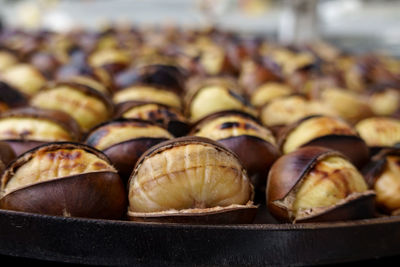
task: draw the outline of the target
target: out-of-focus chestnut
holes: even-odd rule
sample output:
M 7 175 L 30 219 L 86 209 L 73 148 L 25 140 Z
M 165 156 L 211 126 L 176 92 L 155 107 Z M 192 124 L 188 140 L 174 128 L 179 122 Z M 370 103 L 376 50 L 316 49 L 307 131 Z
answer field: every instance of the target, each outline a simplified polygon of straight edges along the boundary
M 260 118 L 263 124 L 272 129 L 276 132 L 283 127 L 305 117 L 318 114 L 329 115 L 336 115 L 335 111 L 318 101 L 309 100 L 305 97 L 301 95 L 290 95 L 273 99 L 265 105 L 261 107 L 260 114 Z
M 251 104 L 256 107 L 259 107 L 264 105 L 273 99 L 279 97 L 289 95 L 293 93 L 293 90 L 287 85 L 283 83 L 274 82 L 270 82 L 262 85 L 255 90 L 251 96 Z
M 78 141 L 80 137 L 80 130 L 79 126 L 75 120 L 67 114 L 63 112 L 55 110 L 48 110 L 30 107 L 13 109 L 0 115 L 0 139 L 8 143 L 13 149 L 17 155 L 19 155 L 33 148 L 46 143 L 60 141 Z
M 280 153 L 275 139 L 272 132 L 262 126 L 247 114 L 235 111 L 223 111 L 209 116 L 197 123 L 191 133 L 192 135 L 209 138 L 218 142 L 236 153 L 250 176 L 255 175 L 260 175 L 264 181 L 263 186 L 265 189 L 265 178 L 272 163 L 279 157 Z
M 369 150 L 367 144 L 359 137 L 354 129 L 346 122 L 339 118 L 327 116 L 316 115 L 314 116 L 306 117 L 290 125 L 285 129 L 281 131 L 280 142 L 280 146 L 283 153 L 286 154 L 304 146 L 320 146 L 333 149 L 339 151 L 349 158 L 354 165 L 361 168 L 368 160 L 369 156 Z
M 56 57 L 56 56 L 50 53 L 46 52 L 39 52 L 33 54 L 30 59 L 30 63 L 35 67 L 48 79 L 53 79 L 54 75 L 61 63 Z
M 12 53 L 8 51 L 4 50 L 0 50 L 0 73 L 17 64 L 18 62 L 18 58 Z
M 27 105 L 28 101 L 26 95 L 14 88 L 8 84 L 0 81 L 0 112 L 2 112 L 11 108 L 21 107 Z
M 374 90 L 369 97 L 369 103 L 374 113 L 379 116 L 389 116 L 394 114 L 400 110 L 400 91 L 398 88 L 384 87 L 378 90 Z
M 161 127 L 150 122 L 134 119 L 120 119 L 118 120 L 110 121 L 95 127 L 86 138 L 85 143 L 102 151 L 108 156 L 115 167 L 118 171 L 122 179 L 126 182 L 128 179 L 139 157 L 149 148 L 163 141 L 173 138 L 173 137 L 168 131 Z
M 371 148 L 373 155 L 382 148 L 387 147 L 392 147 L 399 143 L 400 143 L 400 120 L 394 118 L 384 117 L 371 117 L 361 121 L 356 124 L 355 128 L 361 137 L 367 144 Z
M 31 99 L 31 105 L 40 108 L 60 110 L 66 112 L 77 121 L 83 131 L 86 132 L 96 125 L 110 118 L 113 113 L 113 105 L 109 99 L 99 92 L 87 86 L 81 86 L 75 83 L 60 82 L 58 83 L 50 84 Z
M 16 158 L 16 155 L 14 151 L 6 142 L 0 141 L 0 175 L 1 175 L 9 163 Z
M 70 77 L 64 81 L 68 82 L 77 83 L 77 84 L 89 87 L 98 91 L 105 95 L 109 95 L 111 93 L 111 89 L 110 89 L 101 82 L 93 77 L 86 75 L 78 75 Z
M 140 85 L 135 85 L 124 89 L 114 94 L 113 100 L 115 104 L 118 104 L 129 101 L 143 101 L 157 103 L 169 106 L 180 110 L 182 107 L 181 99 L 177 94 L 172 91 L 152 86 Z
M 269 210 L 273 216 L 282 221 L 298 222 L 331 221 L 369 218 L 374 215 L 374 200 L 375 194 L 372 190 L 368 190 L 367 184 L 363 177 L 351 163 L 341 154 L 332 150 L 320 147 L 304 147 L 279 158 L 272 167 L 270 171 L 267 183 L 267 205 Z
M 400 211 L 400 149 L 385 149 L 373 157 L 370 162 L 363 171 L 366 179 L 369 185 L 376 193 L 376 203 L 377 207 L 381 212 L 398 215 Z
M 247 101 L 243 96 L 226 87 L 218 85 L 208 85 L 198 89 L 196 93 L 192 95 L 190 99 L 187 99 L 186 108 L 186 112 L 191 121 L 196 121 L 209 115 L 220 111 L 229 110 L 236 110 L 248 113 L 254 116 L 256 115 L 256 111 Z
M 240 223 L 251 223 L 258 208 L 253 203 L 254 190 L 246 173 L 235 154 L 223 146 L 209 139 L 197 137 L 182 137 L 161 143 L 146 151 L 139 160 L 130 178 L 128 187 L 129 193 L 129 202 L 128 215 L 131 220 L 140 221 L 158 221 L 223 224 Z
M 369 105 L 367 100 L 363 98 L 363 96 L 355 93 L 351 91 L 338 88 L 327 88 L 322 91 L 320 97 L 321 101 L 326 105 L 330 107 L 336 111 L 338 115 L 351 123 L 356 123 L 361 120 L 368 117 L 374 115 Z
M 129 54 L 122 50 L 114 48 L 105 48 L 103 49 L 99 49 L 90 54 L 88 58 L 89 65 L 95 68 L 104 68 L 114 74 L 126 68 L 130 62 L 130 58 Z
M 22 92 L 30 96 L 35 94 L 46 82 L 45 78 L 36 68 L 31 65 L 27 64 L 18 64 L 9 68 L 3 72 L 1 76 L 3 80 L 16 88 Z
M 116 114 L 115 116 L 116 118 L 120 117 L 130 119 L 138 119 L 155 122 L 163 127 L 173 134 L 174 136 L 178 137 L 186 135 L 189 130 L 189 125 L 186 119 L 177 109 L 160 104 L 148 102 L 134 101 L 130 101 L 128 102 L 124 102 L 117 106 Z
M 126 209 L 126 194 L 122 181 L 106 156 L 96 149 L 80 144 L 62 142 L 44 145 L 22 155 L 9 165 L 1 179 L 0 208 L 4 209 L 52 215 L 109 219 L 118 219 L 122 218 Z

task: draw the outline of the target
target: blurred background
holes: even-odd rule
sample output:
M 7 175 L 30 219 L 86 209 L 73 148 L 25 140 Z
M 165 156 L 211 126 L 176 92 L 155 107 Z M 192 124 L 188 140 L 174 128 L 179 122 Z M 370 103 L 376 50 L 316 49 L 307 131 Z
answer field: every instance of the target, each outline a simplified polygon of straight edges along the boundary
M 3 25 L 34 29 L 39 27 L 57 31 L 65 31 L 78 27 L 98 28 L 110 22 L 117 23 L 129 23 L 140 26 L 149 25 L 155 25 L 176 24 L 182 27 L 189 27 L 193 28 L 213 25 L 247 34 L 258 34 L 268 36 L 272 39 L 287 43 L 309 42 L 318 39 L 326 40 L 350 52 L 357 52 L 374 51 L 387 53 L 400 57 L 400 1 L 390 0 L 217 0 L 109 0 L 18 0 L 0 0 L 0 15 Z

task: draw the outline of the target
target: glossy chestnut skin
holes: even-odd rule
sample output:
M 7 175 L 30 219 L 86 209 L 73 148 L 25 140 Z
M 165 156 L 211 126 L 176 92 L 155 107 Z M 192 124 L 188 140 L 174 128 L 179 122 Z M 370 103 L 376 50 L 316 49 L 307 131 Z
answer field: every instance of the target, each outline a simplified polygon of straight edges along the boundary
M 191 135 L 204 137 L 212 139 L 223 145 L 234 152 L 239 158 L 249 174 L 256 189 L 265 189 L 265 183 L 267 174 L 270 167 L 276 159 L 280 156 L 280 152 L 272 132 L 260 125 L 258 121 L 250 115 L 239 111 L 222 111 L 208 116 L 195 124 L 191 131 Z M 210 131 L 205 132 L 206 128 Z
M 253 221 L 257 208 L 252 201 L 254 194 L 253 187 L 246 177 L 245 170 L 236 169 L 236 167 L 242 168 L 235 154 L 223 146 L 207 138 L 195 137 L 182 137 L 160 143 L 146 151 L 138 161 L 128 183 L 130 205 L 128 209 L 128 218 L 135 221 L 147 221 L 201 224 L 210 223 L 218 224 L 249 223 Z M 205 188 L 200 197 L 197 192 L 199 185 L 195 179 L 215 179 L 207 182 L 214 189 Z M 148 203 L 141 201 L 143 193 L 152 195 L 159 190 L 164 190 L 168 187 L 167 192 L 173 195 L 156 194 L 154 198 Z M 141 175 L 148 170 L 148 162 L 150 162 L 157 177 L 153 178 Z M 231 171 L 234 171 L 236 179 L 239 179 L 238 183 L 225 182 L 233 177 Z M 206 178 L 208 173 L 200 168 L 213 168 L 211 176 Z M 181 187 L 190 179 L 194 184 L 189 188 Z M 216 206 L 211 205 L 216 198 L 222 200 L 221 204 Z M 234 195 L 225 195 L 230 191 L 229 187 L 236 187 Z M 155 206 L 149 203 L 157 203 L 159 200 L 163 207 Z M 151 182 L 154 178 L 159 180 L 156 184 Z M 176 168 L 181 171 L 168 173 Z M 168 176 L 168 180 L 163 179 L 164 174 Z M 211 155 L 218 155 L 218 160 Z M 176 197 L 183 200 L 176 202 Z M 203 159 L 204 154 L 210 156 Z M 179 169 L 184 165 L 187 169 Z M 231 201 L 244 203 L 230 203 Z M 222 166 L 209 166 L 209 164 Z M 222 171 L 224 175 L 217 173 Z M 187 172 L 193 173 L 188 176 Z M 160 182 L 162 187 L 158 186 Z M 171 207 L 176 205 L 180 207 Z M 176 186 L 180 187 L 180 191 Z
M 119 173 L 125 184 L 126 183 L 137 161 L 146 150 L 159 143 L 172 138 L 173 136 L 164 129 L 151 122 L 135 119 L 116 119 L 118 120 L 108 121 L 93 128 L 86 138 L 85 143 L 100 150 L 107 155 Z M 112 142 L 105 145 L 101 144 L 104 139 L 112 135 L 114 135 Z M 117 131 L 125 129 L 125 132 L 133 136 L 129 137 L 122 136 L 122 132 L 113 132 L 113 129 Z M 142 133 L 135 137 L 135 133 L 140 131 L 147 131 L 147 134 Z
M 24 106 L 28 104 L 27 96 L 16 89 L 7 83 L 2 81 L 0 81 L 0 92 L 1 90 L 0 99 L 0 104 L 3 108 L 0 111 L 4 111 L 11 108 L 21 107 Z
M 346 198 L 336 203 L 335 205 L 311 209 L 297 217 L 292 214 L 293 202 L 298 190 L 300 190 L 307 177 L 319 163 L 330 157 L 337 157 L 346 160 L 343 155 L 335 151 L 321 147 L 305 147 L 297 150 L 278 159 L 272 167 L 270 171 L 267 184 L 266 195 L 267 206 L 272 215 L 281 221 L 289 221 L 293 223 L 300 222 L 319 222 L 330 221 L 351 220 L 369 218 L 375 216 L 374 205 L 375 192 L 369 190 L 358 192 L 345 191 L 347 195 Z M 365 179 L 360 174 L 361 180 Z M 343 177 L 339 179 L 347 179 Z M 366 189 L 367 186 L 364 180 Z
M 398 174 L 400 170 L 400 150 L 397 148 L 385 148 L 371 158 L 370 162 L 363 168 L 363 173 L 370 188 L 374 190 L 376 194 L 376 204 L 378 211 L 387 214 L 398 215 L 400 210 L 399 191 L 399 178 Z
M 126 209 L 126 194 L 122 181 L 106 156 L 96 149 L 77 143 L 72 143 L 61 142 L 44 145 L 31 150 L 20 156 L 7 168 L 2 177 L 1 181 L 2 185 L 1 189 L 0 208 L 4 209 L 27 212 L 70 217 L 80 217 L 104 219 L 121 219 Z M 23 185 L 7 192 L 7 186 L 23 167 L 39 157 L 41 161 L 47 160 L 52 161 L 53 156 L 58 159 L 57 165 L 53 163 L 52 167 L 63 168 L 64 172 L 70 168 L 75 168 L 73 163 L 80 164 L 80 160 L 83 155 L 91 155 L 91 157 L 98 161 L 93 164 L 99 168 L 99 171 L 79 172 L 75 174 L 52 178 L 49 180 Z
M 309 138 L 306 142 L 300 145 L 300 147 L 311 146 L 319 146 L 329 148 L 340 152 L 349 158 L 356 167 L 360 168 L 366 164 L 369 158 L 369 150 L 367 144 L 358 135 L 353 128 L 344 121 L 339 118 L 319 115 L 309 116 L 289 125 L 280 132 L 281 135 L 279 141 L 279 145 L 283 153 L 288 153 L 284 151 L 289 137 L 296 129 L 306 123 L 313 121 L 319 124 L 320 129 L 316 132 L 314 136 Z M 303 127 L 304 133 L 308 132 L 312 133 L 311 129 Z M 298 135 L 303 133 L 296 132 L 297 136 Z M 292 139 L 297 138 L 294 135 Z
M 184 116 L 178 110 L 168 106 L 156 103 L 141 101 L 128 101 L 117 105 L 115 114 L 115 118 L 139 119 L 151 121 L 160 125 L 166 129 L 170 132 L 176 137 L 183 136 L 187 134 L 190 128 L 189 124 Z
M 18 129 L 18 125 L 22 124 L 17 122 L 16 128 L 4 128 L 5 126 L 0 130 L 1 134 L 9 132 L 9 137 L 1 138 L 10 145 L 17 155 L 19 155 L 33 148 L 49 142 L 60 141 L 79 141 L 81 134 L 80 128 L 76 121 L 66 113 L 60 111 L 54 110 L 41 109 L 33 107 L 26 107 L 24 108 L 19 108 L 10 110 L 0 115 L 0 122 L 14 119 L 19 120 L 32 120 L 32 129 L 27 126 Z M 48 125 L 53 125 L 66 134 L 65 136 L 55 136 L 49 137 L 44 135 L 39 137 L 35 132 L 35 125 L 38 122 L 50 123 Z
M 14 151 L 10 146 L 10 145 L 5 142 L 1 141 L 0 142 L 0 174 L 2 174 L 6 167 L 10 162 L 16 158 L 16 155 Z

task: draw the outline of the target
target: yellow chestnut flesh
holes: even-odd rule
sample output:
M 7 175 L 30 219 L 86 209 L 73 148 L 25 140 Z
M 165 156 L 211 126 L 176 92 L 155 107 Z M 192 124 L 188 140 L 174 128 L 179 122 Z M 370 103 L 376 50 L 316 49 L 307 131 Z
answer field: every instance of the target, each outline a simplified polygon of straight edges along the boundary
M 94 89 L 102 93 L 107 95 L 109 92 L 105 86 L 101 83 L 91 78 L 85 76 L 81 76 L 77 75 L 79 76 L 74 76 L 68 79 L 72 82 L 74 82 L 80 84 L 85 85 Z
M 123 113 L 122 117 L 125 118 L 133 118 L 145 120 L 154 121 L 161 119 L 165 119 L 166 117 L 171 118 L 173 118 L 181 121 L 185 121 L 185 117 L 181 114 L 179 113 L 156 104 L 150 104 L 139 105 L 131 108 L 125 112 Z
M 37 151 L 32 158 L 18 169 L 12 177 L 3 188 L 4 190 L 3 195 L 5 195 L 20 188 L 42 182 L 83 173 L 108 171 L 117 172 L 110 164 L 93 154 L 81 149 L 60 149 L 55 151 Z
M 376 115 L 385 116 L 387 116 L 391 115 L 396 112 L 399 108 L 400 104 L 400 93 L 398 90 L 394 89 L 387 89 L 386 91 L 374 93 L 370 98 L 370 104 L 373 111 Z
M 31 66 L 26 64 L 18 64 L 10 68 L 3 72 L 3 77 L 5 81 L 14 86 L 22 92 L 28 95 L 32 95 L 39 91 L 39 90 L 46 82 L 46 80 L 40 72 Z
M 116 104 L 128 101 L 142 101 L 153 102 L 162 104 L 180 109 L 181 107 L 181 101 L 179 96 L 171 91 L 159 89 L 153 87 L 143 86 L 132 86 L 130 87 L 118 92 L 114 95 L 113 100 Z
M 367 191 L 367 185 L 363 177 L 351 163 L 345 159 L 337 156 L 331 156 L 317 163 L 307 175 L 296 190 L 293 205 L 292 211 L 296 217 L 301 213 L 311 209 L 333 206 L 345 199 L 353 193 L 361 193 Z
M 29 118 L 4 118 L 0 120 L 0 140 L 15 139 L 20 139 L 42 141 L 72 141 L 72 137 L 69 132 L 62 127 L 56 123 L 45 119 Z
M 375 146 L 381 147 L 382 146 L 386 146 L 388 147 L 393 146 L 400 141 L 400 121 L 392 118 L 378 117 L 375 117 L 361 120 L 355 127 L 360 136 L 367 144 L 367 145 L 372 147 Z
M 134 139 L 143 138 L 163 138 L 170 139 L 174 137 L 166 130 L 160 127 L 153 125 L 148 125 L 146 124 L 142 126 L 129 123 L 123 123 L 119 124 L 111 124 L 102 128 L 102 132 L 101 137 L 95 144 L 90 144 L 99 150 L 103 150 L 115 144 Z
M 288 134 L 288 135 L 283 146 L 283 152 L 286 154 L 291 152 L 295 150 L 301 146 L 316 138 L 327 135 L 335 134 L 336 135 L 356 135 L 356 132 L 345 122 L 335 118 L 331 117 L 315 117 L 304 121 Z
M 255 111 L 249 106 L 244 103 L 235 96 L 226 88 L 219 86 L 208 86 L 201 89 L 194 97 L 190 105 L 191 120 L 195 121 L 208 115 L 219 111 L 228 110 L 239 110 L 250 114 L 255 115 Z
M 277 126 L 286 125 L 294 122 L 302 118 L 307 116 L 320 114 L 325 115 L 333 115 L 337 114 L 331 109 L 323 105 L 319 102 L 315 101 L 309 101 L 299 96 L 289 96 L 291 97 L 278 98 L 273 100 L 268 104 L 262 108 L 261 113 L 261 120 L 264 125 L 271 126 Z
M 257 137 L 270 143 L 276 145 L 275 139 L 272 133 L 267 129 L 261 126 L 249 119 L 244 118 L 240 116 L 229 115 L 217 118 L 210 121 L 201 126 L 200 130 L 196 132 L 195 136 L 206 137 L 215 140 L 220 140 L 231 137 L 236 136 L 247 135 Z
M 378 205 L 389 211 L 392 211 L 400 209 L 400 156 L 388 156 L 386 160 L 386 164 L 380 176 L 378 176 L 374 185 L 374 189 L 376 193 L 376 201 Z
M 88 95 L 76 89 L 66 86 L 58 86 L 58 87 L 38 93 L 31 101 L 31 104 L 36 107 L 48 109 L 60 110 L 65 112 L 72 116 L 78 123 L 81 127 L 83 131 L 87 131 L 94 126 L 108 119 L 109 115 L 109 112 L 106 105 L 99 99 L 93 96 Z
M 18 59 L 12 54 L 8 52 L 4 51 L 0 51 L 0 72 L 7 70 L 9 68 L 14 65 L 18 63 Z
M 225 55 L 223 49 L 215 45 L 208 45 L 204 47 L 203 46 L 203 51 L 202 55 L 200 59 L 200 62 L 208 74 L 213 75 L 217 74 L 221 71 L 223 64 Z
M 259 107 L 265 104 L 275 98 L 291 94 L 292 92 L 291 88 L 287 85 L 281 83 L 277 83 L 272 82 L 261 85 L 258 89 L 257 87 L 256 91 L 252 94 L 251 99 L 251 104 L 257 107 Z
M 121 50 L 115 49 L 109 48 L 111 49 L 103 49 L 96 51 L 92 54 L 90 55 L 89 60 L 89 64 L 94 67 L 99 67 L 103 66 L 107 64 L 112 64 L 116 63 L 127 64 L 129 63 L 129 58 L 127 54 Z
M 131 180 L 129 190 L 129 197 L 130 211 L 137 212 L 156 212 L 172 210 L 201 209 L 222 206 L 222 207 L 236 204 L 241 205 L 245 205 L 252 197 L 252 187 L 250 182 L 239 161 L 229 153 L 221 149 L 217 149 L 213 146 L 204 144 L 189 144 L 170 148 L 145 159 L 139 166 Z

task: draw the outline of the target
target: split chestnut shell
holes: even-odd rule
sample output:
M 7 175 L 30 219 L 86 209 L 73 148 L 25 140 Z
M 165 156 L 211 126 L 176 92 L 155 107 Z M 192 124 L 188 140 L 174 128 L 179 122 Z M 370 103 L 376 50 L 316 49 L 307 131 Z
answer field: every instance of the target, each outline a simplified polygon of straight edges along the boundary
M 205 224 L 212 223 L 228 224 L 233 223 L 251 223 L 258 208 L 253 204 L 254 190 L 244 169 L 238 159 L 231 151 L 210 139 L 197 137 L 182 137 L 161 143 L 148 150 L 139 160 L 131 176 L 128 184 L 129 198 L 128 216 L 131 220 L 139 221 L 185 222 Z
M 41 146 L 22 155 L 10 164 L 2 176 L 1 183 L 0 208 L 10 210 L 61 216 L 112 219 L 118 219 L 122 218 L 126 209 L 126 195 L 124 186 L 117 172 L 112 166 L 108 158 L 99 151 L 90 147 L 80 144 L 61 142 Z
M 275 162 L 270 171 L 267 184 L 267 205 L 269 210 L 273 216 L 282 221 L 289 221 L 293 223 L 300 222 L 331 221 L 359 219 L 373 217 L 374 213 L 374 201 L 375 193 L 368 189 L 365 179 L 350 162 L 341 154 L 332 150 L 320 147 L 305 147 L 283 156 Z

